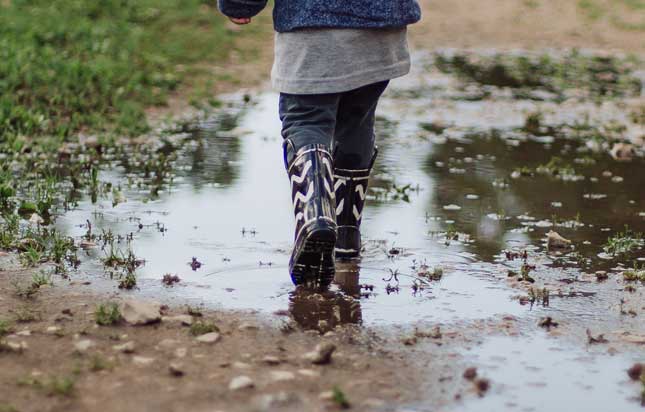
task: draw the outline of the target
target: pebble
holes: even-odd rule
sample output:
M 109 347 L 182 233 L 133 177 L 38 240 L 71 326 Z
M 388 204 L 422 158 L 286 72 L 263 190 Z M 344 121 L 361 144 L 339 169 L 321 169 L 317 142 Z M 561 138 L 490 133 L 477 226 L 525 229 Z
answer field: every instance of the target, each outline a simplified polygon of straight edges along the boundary
M 61 327 L 55 326 L 50 326 L 46 328 L 46 333 L 51 334 L 56 334 L 60 332 L 62 330 Z
M 319 399 L 325 401 L 330 401 L 334 399 L 334 395 L 332 391 L 324 391 L 319 394 Z
M 270 379 L 274 382 L 278 382 L 291 381 L 295 379 L 296 377 L 294 373 L 289 371 L 271 371 L 270 374 Z
M 192 325 L 193 321 L 193 320 L 192 316 L 188 315 L 177 315 L 175 316 L 165 316 L 160 319 L 164 322 L 173 323 L 177 323 L 184 326 L 188 326 Z
M 171 362 L 168 368 L 171 375 L 176 377 L 180 377 L 185 375 L 185 371 L 184 366 L 182 363 L 178 362 Z
M 135 343 L 134 341 L 130 341 L 119 345 L 112 346 L 113 350 L 124 353 L 128 354 L 136 352 L 135 351 Z
M 76 352 L 80 353 L 84 353 L 88 351 L 91 347 L 95 346 L 94 342 L 88 339 L 84 339 L 79 341 L 74 344 L 74 348 Z
M 253 388 L 255 385 L 254 381 L 250 377 L 246 376 L 237 376 L 231 380 L 229 386 L 229 390 L 234 391 Z
M 304 376 L 313 378 L 317 378 L 321 376 L 319 372 L 314 370 L 308 369 L 301 369 L 297 371 L 298 373 L 299 374 Z
M 183 347 L 180 347 L 176 349 L 174 353 L 175 357 L 179 358 L 183 358 L 186 357 L 187 353 L 187 348 Z
M 219 341 L 221 337 L 219 333 L 215 332 L 210 332 L 212 333 L 207 333 L 196 338 L 197 341 L 201 343 L 213 344 Z
M 547 234 L 547 248 L 551 250 L 554 249 L 560 249 L 569 248 L 571 244 L 570 240 L 566 239 L 554 231 L 549 231 Z
M 155 360 L 154 358 L 145 357 L 141 356 L 133 356 L 132 360 L 134 364 L 142 366 L 144 366 L 152 364 Z
M 241 331 L 255 330 L 259 329 L 257 325 L 251 323 L 245 322 L 238 326 L 238 330 Z
M 232 365 L 233 368 L 240 369 L 250 369 L 251 367 L 251 365 L 247 363 L 241 362 L 234 362 Z
M 31 336 L 31 331 L 29 330 L 23 330 L 16 333 L 15 334 L 15 335 L 20 336 Z
M 336 348 L 334 344 L 328 342 L 324 342 L 318 344 L 312 352 L 307 353 L 302 357 L 306 360 L 310 361 L 311 363 L 320 365 L 327 364 L 331 362 L 332 355 Z
M 282 362 L 279 358 L 275 356 L 267 355 L 262 358 L 262 362 L 267 364 L 270 365 L 277 365 L 281 363 Z
M 0 353 L 4 350 L 11 352 L 18 353 L 23 353 L 28 347 L 25 341 L 19 342 L 8 341 L 2 342 L 0 340 Z
M 146 325 L 159 322 L 161 319 L 160 310 L 162 306 L 158 303 L 132 299 L 128 299 L 120 305 L 120 311 L 124 320 L 129 324 L 134 325 Z

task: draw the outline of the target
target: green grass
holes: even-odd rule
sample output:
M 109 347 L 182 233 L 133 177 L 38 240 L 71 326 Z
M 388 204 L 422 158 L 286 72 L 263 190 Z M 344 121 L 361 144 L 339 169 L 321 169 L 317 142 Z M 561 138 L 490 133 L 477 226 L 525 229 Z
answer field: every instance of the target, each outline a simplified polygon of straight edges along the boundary
M 143 114 L 145 107 L 164 103 L 169 92 L 177 88 L 181 82 L 194 76 L 200 71 L 196 63 L 204 61 L 219 62 L 226 57 L 231 47 L 233 35 L 225 26 L 225 18 L 218 13 L 214 1 L 198 0 L 48 0 L 11 0 L 0 4 L 0 141 L 19 141 L 18 136 L 54 135 L 61 140 L 82 129 L 115 130 L 129 134 L 142 133 L 147 127 Z
M 191 325 L 190 330 L 191 335 L 198 336 L 213 332 L 219 332 L 219 328 L 211 321 L 196 321 Z
M 108 326 L 116 324 L 121 320 L 121 315 L 118 304 L 112 302 L 107 303 L 98 305 L 95 311 L 95 322 L 99 325 L 104 326 Z

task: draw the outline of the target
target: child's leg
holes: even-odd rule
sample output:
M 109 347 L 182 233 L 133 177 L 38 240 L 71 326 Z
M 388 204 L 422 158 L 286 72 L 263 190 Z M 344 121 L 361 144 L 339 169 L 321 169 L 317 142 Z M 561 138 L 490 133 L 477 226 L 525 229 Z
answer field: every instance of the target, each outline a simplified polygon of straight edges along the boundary
M 365 169 L 370 167 L 374 151 L 374 128 L 375 112 L 379 98 L 386 88 L 389 82 L 385 81 L 366 86 L 343 94 L 339 102 L 333 146 L 335 167 L 343 169 Z
M 281 93 L 279 103 L 279 113 L 282 124 L 282 134 L 285 145 L 285 163 L 289 164 L 294 154 L 304 147 L 311 144 L 320 144 L 330 149 L 336 126 L 336 118 L 341 94 L 297 95 Z
M 389 83 L 386 81 L 366 86 L 343 94 L 341 98 L 338 111 L 333 145 L 337 232 L 337 238 L 335 250 L 337 258 L 353 258 L 359 256 L 361 248 L 360 226 L 370 172 L 376 154 L 374 133 L 375 111 L 379 98 Z
M 280 116 L 283 126 L 285 164 L 290 182 L 292 203 L 296 224 L 293 249 L 289 265 L 290 276 L 295 284 L 314 283 L 324 287 L 330 285 L 335 273 L 334 250 L 337 236 L 334 194 L 333 189 L 333 163 L 330 148 L 336 123 L 336 116 L 339 99 L 338 94 L 312 95 L 296 95 L 280 94 Z

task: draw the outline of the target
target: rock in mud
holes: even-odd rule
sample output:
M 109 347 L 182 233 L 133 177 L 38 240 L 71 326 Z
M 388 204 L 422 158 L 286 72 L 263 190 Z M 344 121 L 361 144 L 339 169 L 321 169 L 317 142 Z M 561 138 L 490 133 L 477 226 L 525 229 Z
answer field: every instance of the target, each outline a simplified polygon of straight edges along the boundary
M 301 369 L 297 371 L 300 375 L 311 378 L 318 378 L 321 376 L 319 372 L 315 370 L 309 369 Z
M 645 372 L 645 365 L 644 365 L 640 363 L 636 363 L 630 368 L 629 368 L 627 372 L 631 380 L 638 381 Z
M 0 341 L 0 352 L 9 352 L 21 354 L 22 353 L 27 349 L 27 345 L 26 342 Z
M 168 368 L 169 372 L 172 376 L 179 377 L 184 376 L 185 374 L 185 369 L 183 364 L 179 362 L 171 362 Z
M 130 341 L 119 345 L 112 346 L 113 350 L 124 353 L 129 354 L 134 353 L 136 349 L 136 346 L 134 341 Z
M 161 307 L 160 303 L 143 301 L 139 300 L 130 299 L 125 301 L 121 304 L 120 311 L 123 318 L 128 324 L 135 325 L 146 325 L 156 323 L 161 321 L 161 316 L 160 311 Z
M 333 343 L 325 342 L 323 343 L 319 343 L 312 352 L 306 353 L 303 357 L 304 359 L 309 361 L 314 364 L 322 365 L 327 364 L 331 362 L 332 354 L 336 350 L 336 346 Z
M 480 378 L 475 381 L 475 385 L 477 392 L 480 397 L 484 395 L 488 390 L 490 387 L 490 382 L 489 380 L 484 378 Z
M 464 371 L 463 376 L 466 380 L 473 381 L 477 376 L 477 369 L 474 367 L 469 367 Z
M 566 249 L 571 246 L 571 241 L 563 237 L 554 231 L 549 231 L 547 234 L 547 247 L 549 250 Z
M 44 219 L 39 215 L 37 213 L 33 213 L 29 219 L 29 223 L 39 225 L 43 223 L 44 223 Z
M 142 366 L 146 366 L 151 364 L 156 360 L 153 358 L 146 357 L 140 356 L 133 356 L 132 360 L 134 364 Z
M 84 339 L 79 341 L 74 344 L 74 348 L 76 352 L 80 353 L 84 353 L 94 346 L 95 346 L 94 342 L 88 339 Z
M 229 386 L 229 390 L 234 391 L 253 388 L 255 385 L 254 381 L 250 377 L 246 376 L 237 376 L 231 380 Z
M 539 323 L 538 321 L 538 326 L 541 327 L 548 329 L 555 327 L 556 327 L 560 324 L 558 322 L 554 321 L 551 317 L 547 316 L 540 319 Z
M 267 364 L 270 365 L 277 365 L 281 363 L 282 362 L 281 359 L 275 356 L 267 355 L 262 358 L 262 362 Z
M 219 333 L 215 332 L 210 332 L 212 333 L 207 333 L 196 338 L 197 341 L 203 343 L 211 344 L 215 343 L 219 341 L 221 337 Z
M 282 382 L 295 380 L 296 377 L 294 373 L 289 371 L 271 371 L 270 374 L 270 379 L 274 382 Z
M 193 320 L 192 316 L 188 315 L 178 315 L 174 316 L 166 316 L 162 317 L 162 322 L 176 323 L 184 326 L 188 326 L 192 325 L 193 321 Z
M 610 151 L 611 156 L 618 161 L 631 161 L 635 154 L 635 150 L 633 145 L 625 143 L 615 143 Z

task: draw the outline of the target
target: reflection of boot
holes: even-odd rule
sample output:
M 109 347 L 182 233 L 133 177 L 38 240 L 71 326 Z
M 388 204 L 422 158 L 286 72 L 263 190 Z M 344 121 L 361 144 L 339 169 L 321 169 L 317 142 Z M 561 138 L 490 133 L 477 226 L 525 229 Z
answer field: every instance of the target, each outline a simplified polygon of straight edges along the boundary
M 290 294 L 289 311 L 294 321 L 302 328 L 308 330 L 316 330 L 323 334 L 335 328 L 336 326 L 348 324 L 362 324 L 362 314 L 360 302 L 358 299 L 338 293 L 330 291 L 319 293 L 314 293 L 305 289 L 298 288 Z
M 304 147 L 295 153 L 286 153 L 287 169 L 291 184 L 292 201 L 296 220 L 295 243 L 289 265 L 290 273 L 294 284 L 313 283 L 323 287 L 329 286 L 334 277 L 335 268 L 334 255 L 334 245 L 336 241 L 336 226 L 334 213 L 335 207 L 333 185 L 332 158 L 326 147 L 322 145 L 312 144 Z
M 370 165 L 367 169 L 360 169 L 356 170 L 335 168 L 334 172 L 336 205 L 336 217 L 338 228 L 338 235 L 335 248 L 336 256 L 340 258 L 354 258 L 359 256 L 361 249 L 360 225 L 362 217 L 362 213 L 365 200 L 369 177 L 374 161 L 378 152 L 375 147 L 374 152 Z

